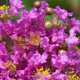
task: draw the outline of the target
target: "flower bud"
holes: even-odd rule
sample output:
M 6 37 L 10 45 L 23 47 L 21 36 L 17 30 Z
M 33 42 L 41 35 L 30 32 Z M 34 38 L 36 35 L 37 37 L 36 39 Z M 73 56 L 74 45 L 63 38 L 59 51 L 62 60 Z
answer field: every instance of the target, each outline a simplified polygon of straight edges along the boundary
M 53 23 L 50 21 L 46 21 L 44 24 L 44 28 L 47 30 L 49 30 L 53 28 Z
M 49 8 L 46 8 L 46 14 L 48 15 L 52 15 L 53 13 L 53 9 L 51 7 L 47 7 Z
M 58 54 L 61 54 L 66 52 L 67 51 L 62 49 L 60 50 L 59 50 Z
M 42 3 L 39 1 L 35 1 L 34 3 L 34 7 L 39 8 L 40 8 Z
M 0 41 L 1 43 L 3 39 L 1 35 L 0 36 Z

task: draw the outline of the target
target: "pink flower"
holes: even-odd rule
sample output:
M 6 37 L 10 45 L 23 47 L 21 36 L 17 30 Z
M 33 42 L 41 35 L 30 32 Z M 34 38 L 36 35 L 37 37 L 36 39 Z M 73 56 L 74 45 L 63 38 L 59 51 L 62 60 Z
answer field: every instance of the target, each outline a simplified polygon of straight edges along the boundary
M 68 24 L 70 24 L 69 28 L 75 32 L 76 32 L 80 33 L 80 20 L 75 20 L 75 18 L 72 18 L 68 20 Z
M 69 37 L 65 39 L 66 42 L 69 48 L 71 47 L 75 47 L 80 43 L 80 39 L 78 39 L 75 35 L 73 36 L 70 35 Z
M 75 18 L 72 18 L 68 20 L 68 24 L 70 24 L 70 28 L 74 27 L 75 25 L 76 27 L 80 26 L 80 20 L 76 20 Z
M 60 70 L 57 69 L 56 72 L 53 72 L 50 79 L 56 80 L 54 79 L 61 80 L 67 80 L 67 78 L 68 76 L 64 74 L 61 73 Z
M 52 36 L 51 35 L 52 39 L 52 42 L 56 43 L 55 42 L 58 44 L 62 44 L 66 37 L 69 36 L 63 31 L 66 29 L 66 25 L 65 27 L 60 27 L 60 28 L 59 32 L 57 29 L 53 29 Z
M 41 1 L 42 4 L 40 8 L 45 8 L 45 9 L 49 7 L 49 4 L 45 1 Z
M 72 13 L 68 13 L 67 10 L 63 9 L 62 9 L 58 6 L 54 9 L 54 12 L 57 16 L 58 14 L 58 19 L 64 22 L 67 21 L 68 17 L 68 16 L 72 16 L 73 15 L 73 11 Z
M 48 56 L 47 52 L 44 52 L 41 56 L 40 54 L 37 50 L 35 55 L 34 53 L 33 55 L 30 59 L 29 58 L 28 65 L 38 65 L 48 62 L 45 60 L 49 57 Z
M 26 7 L 23 5 L 22 6 L 22 1 L 20 0 L 9 0 L 10 4 L 10 8 L 11 8 L 13 12 L 12 11 L 13 15 L 19 16 L 18 15 L 18 11 L 19 11 L 24 8 Z
M 0 14 L 3 14 L 5 12 L 2 10 L 0 10 Z
M 65 54 L 67 53 L 64 53 L 60 54 L 58 56 L 52 57 L 52 61 L 51 59 L 52 63 L 52 67 L 53 66 L 60 69 L 64 69 L 64 67 L 68 64 L 68 60 L 69 60 L 67 55 Z

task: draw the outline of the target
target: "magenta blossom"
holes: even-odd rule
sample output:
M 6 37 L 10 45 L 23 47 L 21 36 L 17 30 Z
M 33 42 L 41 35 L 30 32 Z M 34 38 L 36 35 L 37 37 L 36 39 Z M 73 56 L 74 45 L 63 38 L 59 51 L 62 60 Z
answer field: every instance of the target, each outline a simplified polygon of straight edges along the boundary
M 62 9 L 58 6 L 54 9 L 54 12 L 57 16 L 58 14 L 58 19 L 64 22 L 67 21 L 68 17 L 68 16 L 72 16 L 73 15 L 73 11 L 72 13 L 68 13 L 67 10 L 63 9 Z
M 22 8 L 26 8 L 24 7 L 26 6 L 22 5 L 22 1 L 20 0 L 9 0 L 10 4 L 10 8 L 11 8 L 13 12 L 12 11 L 13 15 L 19 16 L 18 15 L 18 10 L 19 12 Z
M 3 14 L 5 12 L 2 10 L 0 10 L 0 14 Z

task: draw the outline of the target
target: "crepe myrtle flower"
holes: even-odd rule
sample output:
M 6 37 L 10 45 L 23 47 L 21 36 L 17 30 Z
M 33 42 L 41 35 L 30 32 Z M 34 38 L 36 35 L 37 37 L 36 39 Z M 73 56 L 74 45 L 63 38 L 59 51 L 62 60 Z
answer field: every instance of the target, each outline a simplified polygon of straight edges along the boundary
M 69 31 L 70 33 L 69 37 L 68 37 L 65 39 L 66 43 L 70 49 L 70 47 L 75 47 L 80 43 L 80 39 L 76 37 L 76 32 L 75 34 L 74 29 L 72 29 Z
M 53 29 L 51 36 L 52 38 L 52 42 L 55 43 L 56 42 L 58 44 L 63 44 L 63 43 L 67 37 L 69 35 L 64 32 L 66 28 L 66 26 L 64 27 L 60 27 L 60 28 L 59 32 L 57 29 Z
M 77 49 L 73 48 L 71 49 L 69 49 L 68 53 L 67 51 L 67 55 L 69 59 L 69 64 L 71 65 L 75 65 L 76 63 L 76 65 L 80 63 L 80 58 L 78 54 L 79 54 L 79 51 Z M 73 53 L 74 51 L 74 55 Z
M 67 66 L 69 62 L 68 63 L 69 60 L 67 54 L 63 52 L 64 53 L 57 55 L 59 56 L 52 57 L 51 62 L 52 60 L 52 66 L 55 66 L 57 68 L 64 69 L 65 67 L 66 66 Z
M 13 15 L 9 15 L 8 10 L 11 8 L 9 6 L 5 5 L 1 6 L 0 7 L 0 21 L 4 22 L 2 23 L 7 22 L 8 19 L 12 19 Z
M 10 72 L 14 72 L 16 70 L 16 66 L 11 60 L 9 57 L 9 53 L 6 49 L 5 44 L 6 43 L 2 42 L 0 44 L 1 49 L 0 47 L 0 79 L 6 78 L 5 77 L 5 76 L 9 77 L 7 76 Z M 5 79 L 7 80 L 7 78 Z
M 71 28 L 76 26 L 76 27 L 80 26 L 80 20 L 76 20 L 74 17 L 68 20 L 68 24 L 70 24 L 69 28 L 70 27 Z
M 29 65 L 37 65 L 42 64 L 48 62 L 45 60 L 49 57 L 48 56 L 47 52 L 44 52 L 41 56 L 40 54 L 37 50 L 35 54 L 33 54 L 33 56 L 29 59 L 28 64 Z M 43 61 L 42 62 L 42 60 L 43 60 Z
M 80 52 L 77 45 L 79 45 L 80 41 L 79 37 L 77 37 L 77 33 L 76 32 L 80 33 L 80 20 L 76 20 L 75 18 L 68 19 L 68 17 L 73 15 L 73 13 L 68 13 L 67 10 L 63 9 L 62 9 L 58 6 L 54 9 L 50 8 L 48 3 L 45 1 L 38 1 L 34 3 L 34 8 L 32 8 L 29 12 L 25 10 L 22 10 L 21 13 L 21 17 L 22 18 L 18 19 L 14 24 L 11 20 L 13 16 L 14 15 L 18 16 L 19 15 L 18 12 L 26 6 L 22 5 L 22 1 L 20 0 L 9 0 L 10 4 L 10 8 L 6 5 L 0 6 L 0 80 L 42 80 L 72 80 L 70 79 L 77 80 L 75 79 L 80 80 L 80 73 L 79 75 L 80 70 L 79 65 L 80 67 L 80 55 L 79 57 Z M 55 15 L 52 14 L 54 13 L 58 16 L 58 20 L 60 20 L 64 22 L 65 24 L 66 20 L 70 26 L 69 27 L 69 37 L 68 34 L 64 31 L 68 29 L 67 28 L 66 26 L 59 27 L 61 26 L 57 23 Z M 53 21 L 49 21 L 47 18 L 47 15 L 52 15 L 54 16 Z M 55 21 L 58 28 L 55 28 Z M 47 23 L 48 22 L 52 23 L 51 24 Z M 47 22 L 46 21 L 45 19 L 47 19 Z M 8 49 L 10 48 L 11 50 Z M 46 23 L 46 27 L 45 25 Z M 74 71 L 73 69 L 74 67 Z
M 2 9 L 0 12 L 0 14 L 3 14 L 4 13 Z
M 56 71 L 52 73 L 50 79 L 56 80 L 54 79 L 61 80 L 67 80 L 67 76 L 68 77 L 66 74 L 61 73 L 61 72 L 58 68 Z
M 2 35 L 4 39 L 5 37 L 6 39 L 6 35 L 7 33 L 10 37 L 11 36 L 15 33 L 15 29 L 16 30 L 18 26 L 15 26 L 15 24 L 13 24 L 11 20 L 7 20 L 6 24 L 5 22 L 4 24 L 1 20 L 0 25 L 0 35 Z
M 39 12 L 37 12 L 37 8 L 35 8 L 35 7 L 31 9 L 29 13 L 25 10 L 22 10 L 21 14 L 21 18 L 18 20 L 16 21 L 19 23 L 23 20 L 25 19 L 26 20 L 30 22 L 28 23 L 32 22 L 30 23 L 36 22 L 34 23 L 39 22 L 41 22 L 45 15 L 45 10 L 42 9 L 44 8 L 45 9 L 50 6 L 48 4 L 46 1 L 41 1 L 41 4 L 42 2 L 40 9 L 39 7 Z M 39 2 L 39 1 L 38 0 L 38 2 Z
M 18 11 L 20 11 L 22 9 L 26 7 L 24 5 L 22 5 L 22 1 L 21 0 L 9 0 L 10 3 L 10 8 L 11 8 L 11 10 L 9 10 L 9 13 L 13 14 L 14 15 L 18 16 Z M 11 11 L 12 10 L 12 11 Z
M 7 2 L 6 0 L 6 5 L 0 6 L 0 21 L 4 22 L 3 23 L 7 22 L 8 19 L 12 19 L 14 15 L 18 16 L 18 11 L 19 11 L 26 6 L 22 5 L 22 1 L 20 0 L 16 0 L 12 1 L 14 0 L 9 0 L 10 4 L 10 6 L 7 6 Z
M 68 19 L 68 17 L 73 15 L 73 11 L 72 13 L 68 13 L 67 10 L 63 9 L 62 9 L 58 6 L 54 9 L 54 13 L 59 17 L 57 18 L 65 23 Z
M 24 61 L 22 62 L 23 64 L 20 63 L 16 63 L 20 61 L 16 61 L 17 60 L 17 57 L 18 59 L 21 60 L 21 58 L 19 59 L 19 57 L 18 57 L 19 55 L 16 56 L 16 55 L 11 55 L 11 53 L 8 52 L 6 49 L 6 47 L 5 47 L 5 43 L 3 42 L 0 43 L 0 79 L 3 80 L 5 78 L 5 80 L 9 80 L 10 79 L 10 80 L 13 80 L 13 77 L 14 77 L 14 80 L 16 80 L 17 76 L 21 76 L 21 74 L 25 74 L 21 72 L 25 72 L 24 69 L 27 65 L 25 65 Z M 17 65 L 19 65 L 21 70 L 18 69 L 17 71 Z M 15 59 L 14 59 L 14 56 L 15 56 Z M 21 66 L 21 65 L 24 65 L 24 66 Z M 11 56 L 9 57 L 9 55 Z M 27 63 L 26 63 L 27 64 Z M 19 70 L 19 71 L 18 71 Z
M 76 20 L 75 18 L 72 18 L 68 20 L 68 24 L 70 25 L 69 28 L 75 32 L 76 32 L 80 33 L 80 20 Z
M 55 47 L 60 46 L 57 44 L 49 44 L 49 38 L 47 37 L 41 37 L 40 48 L 43 48 L 43 50 L 51 52 Z

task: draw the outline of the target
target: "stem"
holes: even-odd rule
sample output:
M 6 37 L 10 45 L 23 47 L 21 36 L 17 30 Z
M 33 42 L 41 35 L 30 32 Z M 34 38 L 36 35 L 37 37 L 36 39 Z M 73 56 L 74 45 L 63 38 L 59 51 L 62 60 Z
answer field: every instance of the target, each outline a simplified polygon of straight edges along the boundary
M 6 0 L 6 7 L 8 3 L 8 0 Z
M 49 56 L 49 63 L 50 67 L 52 67 L 51 58 L 51 54 L 52 53 L 48 52 Z
M 17 19 L 17 20 L 21 18 L 11 18 L 13 19 Z
M 54 66 L 50 71 L 50 73 L 54 70 Z

